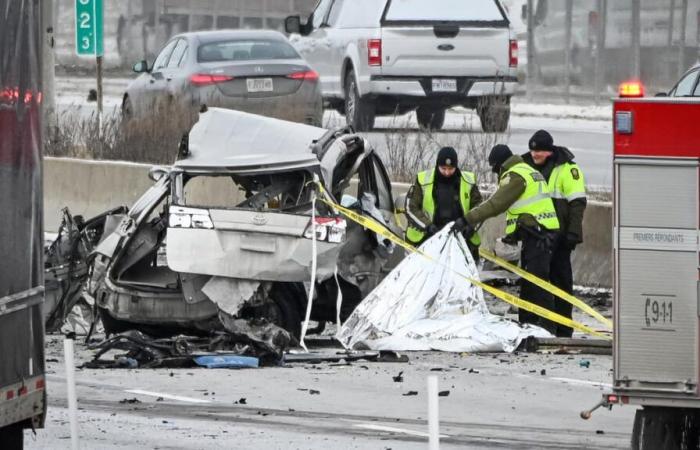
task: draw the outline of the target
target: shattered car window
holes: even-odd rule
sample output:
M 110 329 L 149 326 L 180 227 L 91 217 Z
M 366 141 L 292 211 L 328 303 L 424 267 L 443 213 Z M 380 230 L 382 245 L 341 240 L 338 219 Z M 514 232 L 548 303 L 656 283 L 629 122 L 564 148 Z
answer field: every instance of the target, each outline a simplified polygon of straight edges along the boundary
M 291 45 L 281 40 L 231 40 L 205 44 L 200 46 L 197 53 L 198 62 L 233 61 L 263 60 L 286 59 L 297 59 L 301 57 Z
M 242 208 L 260 210 L 287 210 L 310 203 L 310 191 L 308 183 L 311 179 L 311 173 L 304 171 L 289 172 L 272 174 L 241 175 L 233 174 L 211 174 L 192 176 L 185 175 L 184 192 L 181 202 L 184 205 L 213 208 Z

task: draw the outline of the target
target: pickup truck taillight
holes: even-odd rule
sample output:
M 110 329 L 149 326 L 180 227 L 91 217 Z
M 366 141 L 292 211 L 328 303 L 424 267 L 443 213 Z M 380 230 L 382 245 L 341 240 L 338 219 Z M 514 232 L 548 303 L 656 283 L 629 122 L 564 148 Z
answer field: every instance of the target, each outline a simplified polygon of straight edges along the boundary
M 381 39 L 368 39 L 368 66 L 381 66 L 382 62 L 382 43 Z
M 510 40 L 509 43 L 509 66 L 513 68 L 517 67 L 518 63 L 518 44 L 517 40 Z

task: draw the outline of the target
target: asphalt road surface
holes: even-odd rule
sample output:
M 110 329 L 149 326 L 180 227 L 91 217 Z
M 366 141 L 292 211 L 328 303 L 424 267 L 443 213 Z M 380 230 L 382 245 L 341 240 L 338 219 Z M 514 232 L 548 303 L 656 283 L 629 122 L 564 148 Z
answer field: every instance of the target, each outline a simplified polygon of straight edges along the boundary
M 430 374 L 439 377 L 439 389 L 450 392 L 439 400 L 441 448 L 448 449 L 621 449 L 629 447 L 634 408 L 629 406 L 595 412 L 588 422 L 579 418 L 579 412 L 594 405 L 609 386 L 611 362 L 610 356 L 515 354 L 474 355 L 445 353 L 409 352 L 409 363 L 352 362 L 307 364 L 299 363 L 283 367 L 236 370 L 214 369 L 82 369 L 77 372 L 78 417 L 81 449 L 179 449 L 202 448 L 285 449 L 421 449 L 427 448 L 427 413 L 426 380 Z M 65 380 L 61 337 L 54 335 L 47 338 L 49 410 L 46 426 L 33 437 L 27 432 L 24 445 L 29 449 L 70 449 Z M 89 358 L 90 353 L 78 344 L 77 364 Z M 589 368 L 581 366 L 581 359 L 590 362 Z M 403 382 L 393 380 L 402 371 Z

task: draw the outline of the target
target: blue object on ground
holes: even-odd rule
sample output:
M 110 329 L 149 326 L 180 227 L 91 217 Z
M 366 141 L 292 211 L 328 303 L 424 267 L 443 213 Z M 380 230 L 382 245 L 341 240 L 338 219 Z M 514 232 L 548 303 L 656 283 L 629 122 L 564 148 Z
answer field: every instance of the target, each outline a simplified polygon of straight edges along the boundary
M 206 368 L 257 368 L 259 365 L 259 359 L 255 357 L 242 356 L 238 355 L 207 355 L 205 356 L 200 356 L 194 357 L 195 363 Z
M 589 368 L 590 366 L 590 361 L 585 359 L 583 359 L 579 361 L 580 368 L 581 367 Z

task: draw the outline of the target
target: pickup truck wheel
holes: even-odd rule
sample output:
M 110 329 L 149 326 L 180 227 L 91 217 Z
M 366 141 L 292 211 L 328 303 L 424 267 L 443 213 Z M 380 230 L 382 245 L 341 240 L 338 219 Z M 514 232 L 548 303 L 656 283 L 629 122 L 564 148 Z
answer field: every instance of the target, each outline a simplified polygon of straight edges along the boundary
M 508 126 L 510 114 L 510 99 L 508 98 L 502 100 L 501 99 L 484 101 L 481 105 L 477 106 L 477 111 L 484 132 L 496 132 L 498 133 L 505 132 Z
M 21 424 L 16 423 L 4 427 L 0 427 L 0 443 L 3 443 L 2 448 L 9 450 L 23 450 L 23 429 Z
M 372 100 L 360 97 L 357 87 L 354 71 L 350 71 L 346 77 L 345 86 L 345 104 L 346 120 L 347 124 L 352 126 L 357 131 L 370 131 L 374 127 L 375 115 L 375 106 Z
M 416 117 L 420 128 L 428 130 L 439 130 L 443 127 L 445 118 L 446 110 L 444 109 L 440 109 L 424 107 L 419 107 L 416 111 Z

